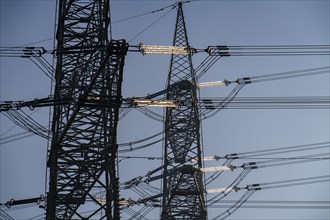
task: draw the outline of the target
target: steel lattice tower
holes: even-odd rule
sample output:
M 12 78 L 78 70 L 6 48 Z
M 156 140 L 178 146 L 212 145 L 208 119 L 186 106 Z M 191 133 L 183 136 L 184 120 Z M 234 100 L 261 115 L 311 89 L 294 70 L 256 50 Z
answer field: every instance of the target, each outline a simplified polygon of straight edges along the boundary
M 52 140 L 48 163 L 49 170 L 49 191 L 47 195 L 47 209 L 46 216 L 48 220 L 61 219 L 120 219 L 118 179 L 116 172 L 115 160 L 117 152 L 116 134 L 119 108 L 121 104 L 121 89 L 124 61 L 128 46 L 124 40 L 117 41 L 109 40 L 109 0 L 87 0 L 83 1 L 67 0 L 59 0 L 59 8 L 57 38 L 58 43 L 56 53 L 57 58 L 56 69 L 56 82 L 54 96 L 55 100 L 74 100 L 54 107 L 52 128 Z M 96 198 L 91 194 L 96 192 L 105 192 Z M 86 216 L 85 210 L 95 210 Z
M 184 103 L 193 103 L 189 106 L 182 106 L 178 108 L 166 108 L 165 135 L 163 189 L 163 195 L 161 219 L 165 220 L 180 219 L 194 219 L 202 220 L 207 218 L 207 214 L 203 183 L 203 176 L 199 168 L 202 166 L 201 157 L 200 122 L 198 108 L 196 105 L 197 98 L 197 89 L 195 85 L 195 76 L 192 64 L 192 52 L 185 54 L 172 54 L 168 79 L 167 90 L 168 88 L 166 100 L 178 100 Z M 185 47 L 190 51 L 181 2 L 179 1 L 173 46 Z

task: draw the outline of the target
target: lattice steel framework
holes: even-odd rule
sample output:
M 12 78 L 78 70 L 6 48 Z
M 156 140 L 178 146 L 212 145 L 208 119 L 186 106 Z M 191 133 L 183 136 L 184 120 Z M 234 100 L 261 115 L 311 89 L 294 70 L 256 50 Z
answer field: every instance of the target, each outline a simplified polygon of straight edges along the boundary
M 194 86 L 196 80 L 192 65 L 192 53 L 186 54 L 172 54 L 168 79 L 168 85 L 167 100 L 178 100 L 185 103 L 193 103 L 192 105 L 166 109 L 165 134 L 163 186 L 163 195 L 161 219 L 165 220 L 180 219 L 194 219 L 202 220 L 207 218 L 207 214 L 203 183 L 203 176 L 199 168 L 202 166 L 201 157 L 200 123 L 198 109 L 196 105 L 198 99 L 196 86 Z M 173 46 L 180 46 L 190 48 L 189 46 L 181 2 L 179 2 Z
M 116 134 L 119 108 L 121 104 L 121 88 L 123 73 L 124 60 L 128 47 L 127 43 L 123 40 L 117 41 L 113 40 L 109 41 L 108 33 L 109 23 L 109 0 L 59 0 L 59 9 L 57 39 L 58 43 L 56 52 L 57 60 L 56 73 L 55 100 L 75 100 L 54 107 L 52 126 L 53 137 L 48 161 L 49 173 L 49 191 L 47 195 L 47 205 L 46 216 L 47 220 L 62 219 L 120 219 L 118 179 L 116 172 L 115 160 L 117 152 Z

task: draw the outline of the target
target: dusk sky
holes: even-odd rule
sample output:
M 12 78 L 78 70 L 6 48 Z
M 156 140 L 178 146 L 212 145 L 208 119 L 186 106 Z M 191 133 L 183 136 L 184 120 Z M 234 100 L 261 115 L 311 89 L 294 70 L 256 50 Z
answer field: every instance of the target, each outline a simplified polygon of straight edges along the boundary
M 326 147 L 288 153 L 261 156 L 259 159 L 251 158 L 235 160 L 231 164 L 239 166 L 245 163 L 280 158 L 304 157 L 308 155 L 327 155 L 327 159 L 316 159 L 311 162 L 263 168 L 252 170 L 239 185 L 243 187 L 249 184 L 264 183 L 330 175 L 329 170 L 330 113 L 328 109 L 223 109 L 214 116 L 202 121 L 202 133 L 203 153 L 205 157 L 264 150 L 305 145 Z M 330 45 L 330 0 L 201 0 L 183 4 L 183 8 L 190 45 L 195 48 L 204 49 L 212 45 L 252 46 L 259 45 Z M 35 135 L 20 139 L 22 133 L 29 134 L 0 113 L 0 203 L 4 203 L 12 198 L 16 200 L 37 197 L 48 191 L 48 180 L 46 174 L 47 140 Z M 227 218 L 229 220 L 324 220 L 329 219 L 330 184 L 326 182 L 267 189 L 255 192 L 249 201 L 266 201 L 263 203 L 247 203 Z M 44 56 L 49 63 L 53 62 L 52 51 L 56 45 L 54 39 L 56 6 L 57 0 L 0 0 L 0 47 L 31 46 L 43 47 L 48 51 Z M 163 10 L 130 19 L 124 19 L 160 9 L 175 3 L 175 1 L 159 0 L 111 0 L 112 34 L 113 39 L 126 39 L 130 45 L 172 45 L 177 10 L 170 7 Z M 204 82 L 223 80 L 235 80 L 239 78 L 330 66 L 329 56 L 243 56 L 223 57 L 198 80 Z M 52 81 L 31 61 L 23 58 L 0 57 L 0 101 L 17 101 L 48 97 L 51 92 Z M 142 97 L 164 89 L 169 71 L 170 55 L 143 54 L 129 51 L 125 61 L 123 89 L 123 97 Z M 245 85 L 236 97 L 295 97 L 330 96 L 330 81 L 328 73 Z M 137 109 L 133 109 L 119 121 L 118 136 L 118 144 L 137 141 L 163 131 L 163 123 L 150 118 Z M 124 182 L 136 177 L 145 175 L 163 164 L 157 158 L 162 157 L 163 143 L 159 142 L 141 150 L 127 153 L 120 153 L 119 156 L 154 157 L 154 160 L 142 159 L 123 159 L 119 164 L 120 181 Z M 34 204 L 29 206 L 7 208 L 3 206 L 0 207 L 14 219 L 43 219 L 44 210 Z M 238 177 L 242 170 L 228 171 L 206 186 L 206 189 L 226 187 Z M 50 108 L 31 109 L 21 109 L 44 127 L 50 123 Z M 200 89 L 200 96 L 217 98 L 226 96 L 234 89 L 234 85 Z M 212 219 L 227 210 L 218 203 L 208 207 L 208 217 Z M 195 68 L 207 57 L 207 53 L 198 53 L 193 56 L 193 64 Z M 139 200 L 140 196 L 129 190 L 122 190 L 121 197 Z M 231 192 L 224 200 L 237 201 L 245 192 Z M 146 219 L 159 219 L 159 209 L 156 208 L 146 215 Z M 224 161 L 205 161 L 205 167 L 220 166 Z M 151 110 L 163 115 L 163 108 L 150 108 Z M 309 206 L 304 208 L 277 207 L 277 206 Z M 151 183 L 156 187 L 161 188 L 161 181 Z M 129 219 L 129 214 L 122 212 L 123 219 Z M 268 202 L 273 208 L 260 207 Z M 209 193 L 206 198 L 210 199 L 217 195 Z M 144 207 L 141 206 L 131 207 L 137 211 Z M 207 173 L 206 178 L 213 174 Z

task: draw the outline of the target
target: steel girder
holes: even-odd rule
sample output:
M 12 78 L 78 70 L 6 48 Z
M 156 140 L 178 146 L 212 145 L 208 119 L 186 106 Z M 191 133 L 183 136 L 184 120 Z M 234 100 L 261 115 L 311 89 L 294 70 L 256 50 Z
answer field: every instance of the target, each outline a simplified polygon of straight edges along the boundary
M 194 219 L 202 220 L 207 218 L 207 214 L 203 183 L 203 176 L 199 168 L 202 166 L 201 157 L 200 122 L 198 108 L 196 105 L 198 99 L 197 94 L 197 89 L 195 85 L 195 76 L 192 65 L 191 54 L 172 54 L 167 88 L 168 88 L 166 100 L 177 100 L 184 103 L 194 103 L 189 106 L 181 106 L 177 108 L 166 108 L 164 162 L 163 189 L 163 195 L 161 219 L 165 220 L 180 219 Z M 181 2 L 179 2 L 173 46 L 189 47 Z
M 121 87 L 123 75 L 124 58 L 128 49 L 127 43 L 123 40 L 116 41 L 108 39 L 109 17 L 109 0 L 86 0 L 82 1 L 68 0 L 60 0 L 59 5 L 59 11 L 57 37 L 58 43 L 56 53 L 57 58 L 56 75 L 56 83 L 54 95 L 56 100 L 63 100 L 70 99 L 74 102 L 54 106 L 52 129 L 53 137 L 48 161 L 49 173 L 49 191 L 47 195 L 47 203 L 46 218 L 50 220 L 59 219 L 116 219 L 120 218 L 118 181 L 116 171 L 115 160 L 117 152 L 116 138 L 117 134 L 118 113 L 121 102 Z

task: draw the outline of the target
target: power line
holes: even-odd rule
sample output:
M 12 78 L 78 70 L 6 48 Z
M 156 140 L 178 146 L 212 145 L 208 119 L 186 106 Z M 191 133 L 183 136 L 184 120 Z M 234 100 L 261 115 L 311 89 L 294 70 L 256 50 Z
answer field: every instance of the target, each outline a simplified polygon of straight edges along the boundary
M 218 156 L 216 155 L 212 157 L 208 157 L 204 159 L 209 160 L 216 160 L 223 159 L 230 160 L 243 159 L 247 159 L 252 157 L 262 159 L 259 157 L 270 155 L 281 154 L 286 153 L 290 153 L 294 152 L 311 150 L 316 151 L 314 150 L 319 149 L 330 148 L 330 142 L 318 142 L 320 143 L 315 143 L 299 145 L 290 146 L 273 148 L 269 148 L 263 147 L 263 149 L 259 150 L 244 152 L 230 153 L 223 156 Z
M 328 109 L 330 106 L 330 97 L 326 96 L 321 97 L 315 96 L 311 97 L 304 96 L 300 97 L 237 97 L 231 101 L 228 105 L 222 105 L 222 103 L 225 103 L 226 99 L 225 97 L 220 97 L 218 98 L 214 97 L 206 98 L 202 97 L 198 103 L 200 109 L 206 109 L 210 110 L 217 109 Z
M 17 125 L 23 129 L 33 133 L 37 135 L 46 139 L 48 139 L 50 131 L 48 131 L 48 129 L 44 127 L 37 122 L 27 114 L 25 112 L 17 110 L 13 110 L 15 111 L 8 111 L 4 112 L 5 116 L 7 117 Z
M 306 205 L 268 205 L 246 205 L 245 203 L 249 202 L 247 200 L 246 202 L 239 207 L 239 208 L 256 209 L 256 210 L 259 209 L 330 209 L 330 206 L 326 206 Z M 214 204 L 210 206 L 207 207 L 210 208 L 230 208 L 233 206 L 229 204 Z
M 330 55 L 330 45 L 269 45 L 247 46 L 227 46 L 221 45 L 219 46 L 209 46 L 206 50 L 210 56 L 302 56 L 306 55 L 310 56 L 317 55 L 317 56 L 322 55 Z
M 145 28 L 137 34 L 131 38 L 128 42 L 131 42 L 132 41 L 142 34 L 151 27 L 163 18 L 176 7 L 172 7 L 171 9 L 167 11 L 164 15 L 161 16 Z
M 34 63 L 46 76 L 52 80 L 54 80 L 54 74 L 55 70 L 51 64 L 43 57 L 47 52 L 47 50 L 43 47 L 27 46 L 25 47 L 0 47 L 0 57 L 19 58 L 24 58 L 28 59 Z
M 220 190 L 224 196 L 211 203 L 211 205 L 212 205 L 219 202 L 222 198 L 228 194 L 223 193 L 227 191 L 230 192 L 234 191 L 247 190 L 239 199 L 224 212 L 223 212 L 211 219 L 213 220 L 220 219 L 224 219 L 229 216 L 243 206 L 254 193 L 260 190 L 278 188 L 295 186 L 302 185 L 315 184 L 317 183 L 328 182 L 330 181 L 330 177 L 329 175 L 326 175 L 322 176 L 318 176 L 303 178 L 301 178 L 286 180 L 270 182 L 257 184 L 251 184 L 247 185 L 244 187 L 237 187 L 237 183 L 234 187 L 228 187 L 225 189 L 220 189 Z
M 175 4 L 172 4 L 158 9 L 147 12 L 132 16 L 122 19 L 117 20 L 112 22 L 112 24 L 114 24 L 125 21 L 133 19 L 144 16 L 150 14 L 152 14 L 160 12 L 168 8 L 170 8 L 176 6 L 176 2 Z
M 0 209 L 0 214 L 1 220 L 14 220 L 14 218 L 13 218 L 2 209 Z
M 290 204 L 309 205 L 329 205 L 330 201 L 312 200 L 250 200 L 246 201 L 246 204 L 250 203 L 251 204 Z M 235 200 L 222 200 L 218 202 L 220 203 L 219 204 L 231 203 L 235 203 L 237 201 Z
M 289 157 L 273 158 L 257 158 L 263 156 L 279 154 L 290 153 L 301 151 L 305 151 L 312 150 L 314 151 L 320 149 L 330 149 L 329 141 L 320 143 L 301 145 L 286 147 L 268 149 L 243 153 L 236 153 L 228 154 L 222 157 L 221 156 L 207 157 L 203 160 L 215 160 L 226 159 L 222 164 L 223 167 L 230 167 L 231 170 L 238 168 L 230 164 L 232 161 L 237 160 L 250 158 L 257 159 L 270 159 L 267 161 L 260 161 L 261 167 L 263 167 L 262 163 L 264 163 L 264 167 L 266 167 L 295 164 L 309 162 L 315 162 L 324 161 L 330 158 L 325 156 L 329 154 L 329 153 L 314 154 L 310 155 L 297 156 L 297 155 Z M 258 162 L 251 162 L 249 163 L 245 163 L 241 166 L 237 167 L 244 168 L 244 169 L 241 173 L 229 187 L 237 186 L 238 181 L 242 181 L 252 169 L 258 169 Z M 223 174 L 224 170 L 219 170 L 207 178 L 205 181 L 207 185 L 214 181 L 218 178 Z M 217 196 L 208 201 L 210 201 L 220 196 Z M 270 163 L 267 166 L 266 163 Z

